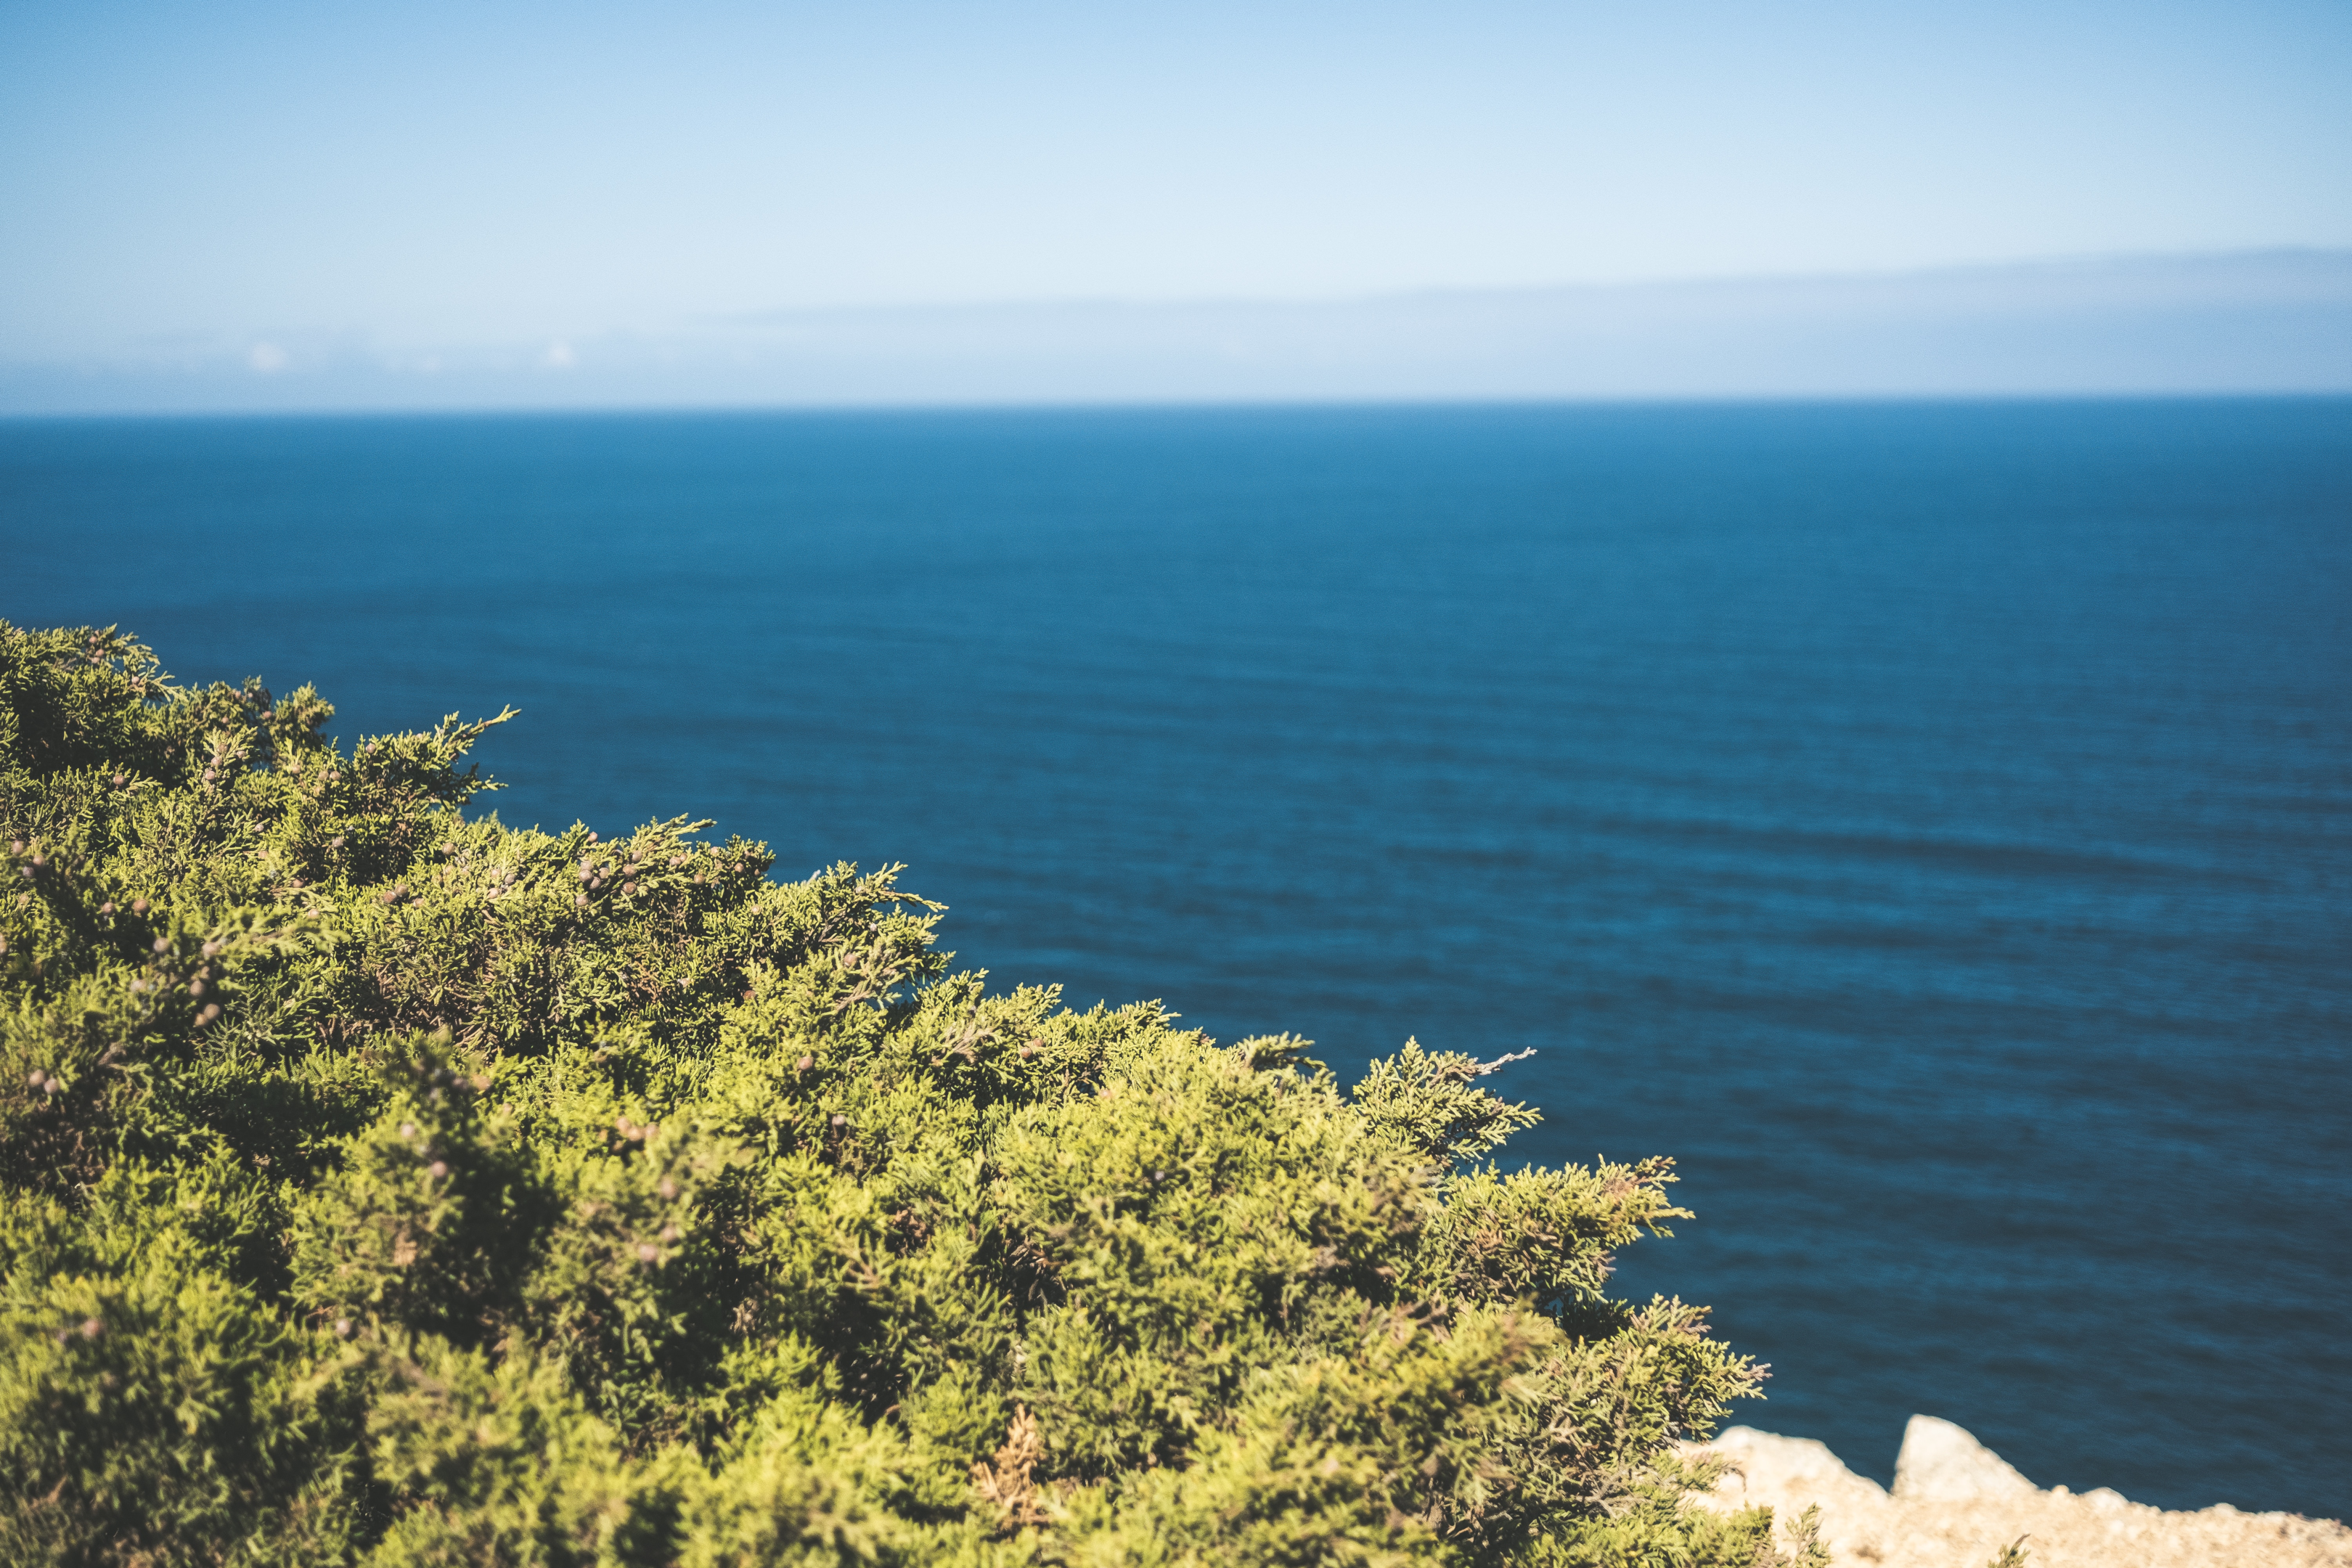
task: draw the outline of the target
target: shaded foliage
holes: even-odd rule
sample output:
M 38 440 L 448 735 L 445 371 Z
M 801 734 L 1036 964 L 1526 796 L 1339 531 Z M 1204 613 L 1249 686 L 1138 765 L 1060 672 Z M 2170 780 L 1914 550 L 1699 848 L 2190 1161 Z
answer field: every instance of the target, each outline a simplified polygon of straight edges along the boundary
M 467 808 L 491 787 L 466 758 L 493 720 L 336 743 L 316 691 L 173 685 L 147 650 L 114 632 L 0 626 L 0 1559 L 56 1563 L 1145 1563 L 1753 1564 L 1777 1562 L 1768 1514 L 1696 1511 L 1670 1444 L 1705 1432 L 1759 1373 L 1708 1336 L 1700 1310 L 1606 1294 L 1612 1255 L 1671 1219 L 1669 1162 L 1507 1173 L 1479 1162 L 1536 1115 L 1478 1087 L 1494 1065 L 1408 1045 L 1349 1092 L 1287 1036 L 1219 1046 L 1149 1004 L 1072 1013 L 1050 987 L 992 991 L 932 945 L 940 909 L 851 866 L 778 885 L 764 849 L 679 817 L 623 836 L 513 829 Z

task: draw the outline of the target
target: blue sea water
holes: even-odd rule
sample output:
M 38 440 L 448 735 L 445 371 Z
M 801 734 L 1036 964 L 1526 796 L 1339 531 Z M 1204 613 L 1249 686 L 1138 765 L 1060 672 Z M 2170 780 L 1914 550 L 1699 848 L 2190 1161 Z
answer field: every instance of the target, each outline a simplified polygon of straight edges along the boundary
M 2035 1479 L 2165 1504 L 2346 1511 L 2352 1426 L 2352 402 L 1245 410 L 0 424 L 0 616 L 132 627 L 184 679 L 318 679 L 350 734 L 521 707 L 482 747 L 505 820 L 618 828 L 686 811 L 771 843 L 790 875 L 840 858 L 908 861 L 908 886 L 950 902 L 946 944 L 1004 981 L 1060 979 L 1073 1002 L 1157 997 L 1221 1037 L 1292 1029 L 1348 1077 L 1401 1043 L 1537 1057 L 1496 1081 L 1548 1115 L 1513 1151 L 1542 1162 L 1674 1152 L 1697 1220 L 1627 1255 L 1620 1284 L 1715 1303 L 1722 1330 L 1776 1370 L 1751 1425 L 1815 1437 L 1883 1479 L 1913 1410 L 1958 1420 Z

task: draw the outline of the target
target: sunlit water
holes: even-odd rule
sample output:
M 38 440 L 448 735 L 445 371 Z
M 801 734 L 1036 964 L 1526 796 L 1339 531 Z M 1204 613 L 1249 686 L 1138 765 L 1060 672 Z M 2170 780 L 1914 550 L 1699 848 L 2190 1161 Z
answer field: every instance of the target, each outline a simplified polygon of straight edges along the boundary
M 1882 1479 L 1911 1411 L 1958 1420 L 2034 1478 L 2164 1503 L 2344 1512 L 2352 1432 L 2352 403 L 1266 411 L 0 425 L 0 614 L 24 623 L 122 622 L 186 679 L 318 679 L 347 734 L 521 707 L 482 749 L 507 821 L 628 826 L 686 811 L 771 843 L 793 876 L 835 858 L 908 861 L 908 886 L 951 903 L 946 943 L 1003 980 L 1060 979 L 1073 1002 L 1156 996 L 1216 1036 L 1297 1030 L 1348 1079 L 1413 1032 L 1433 1047 L 1540 1053 L 1496 1081 L 1549 1115 L 1512 1152 L 1546 1161 L 1674 1152 L 1697 1220 L 1629 1254 L 1620 1284 L 1712 1302 L 1730 1340 L 1776 1366 L 1754 1426 L 1817 1437 Z

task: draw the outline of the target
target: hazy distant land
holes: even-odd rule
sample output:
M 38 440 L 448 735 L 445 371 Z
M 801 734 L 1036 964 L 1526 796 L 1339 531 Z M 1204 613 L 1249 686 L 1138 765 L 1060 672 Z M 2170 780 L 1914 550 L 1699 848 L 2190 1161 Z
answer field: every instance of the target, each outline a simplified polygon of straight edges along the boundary
M 2112 258 L 1862 276 L 1773 278 L 1398 295 L 1343 301 L 1048 302 L 785 310 L 636 331 L 495 343 L 388 345 L 330 332 L 286 331 L 244 340 L 124 344 L 73 361 L 0 357 L 0 413 L 567 407 L 885 405 L 1241 401 L 1693 398 L 2332 393 L 2352 390 L 2352 250 L 2280 250 L 2219 256 Z

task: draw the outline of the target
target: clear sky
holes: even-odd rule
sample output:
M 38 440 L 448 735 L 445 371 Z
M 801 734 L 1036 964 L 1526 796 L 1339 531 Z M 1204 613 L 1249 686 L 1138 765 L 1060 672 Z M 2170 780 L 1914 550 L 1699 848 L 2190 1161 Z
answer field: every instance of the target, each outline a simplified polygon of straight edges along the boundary
M 664 330 L 748 312 L 832 305 L 1088 299 L 1338 298 L 1395 290 L 1896 268 L 2063 256 L 2352 245 L 2352 4 L 2327 3 L 1850 5 L 1286 2 L 700 5 L 124 3 L 0 4 L 0 358 L 47 360 L 308 333 L 398 346 Z

